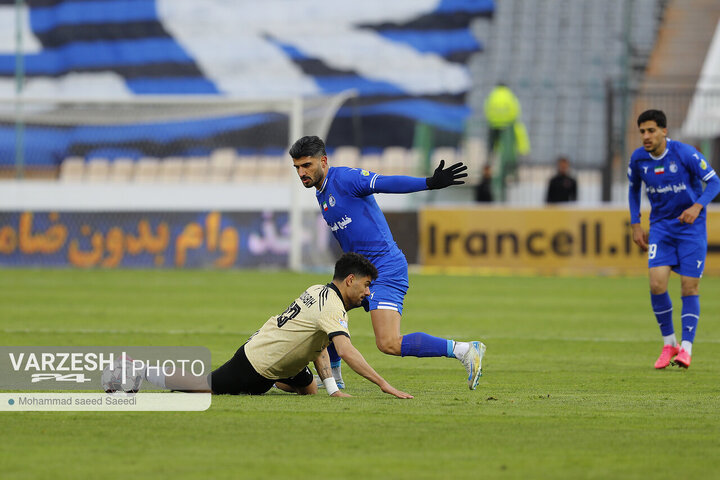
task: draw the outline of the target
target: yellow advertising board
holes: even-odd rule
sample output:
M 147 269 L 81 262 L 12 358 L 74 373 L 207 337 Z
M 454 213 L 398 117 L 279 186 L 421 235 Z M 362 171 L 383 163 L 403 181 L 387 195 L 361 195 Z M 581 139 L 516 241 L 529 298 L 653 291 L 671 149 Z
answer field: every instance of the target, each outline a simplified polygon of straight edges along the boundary
M 467 207 L 469 208 L 426 208 L 421 211 L 419 217 L 420 249 L 420 262 L 422 266 L 450 269 L 456 268 L 483 269 L 510 273 L 571 274 L 639 274 L 647 272 L 647 254 L 633 243 L 629 223 L 629 212 L 625 209 L 590 209 L 556 208 L 520 209 Z M 709 211 L 708 216 L 708 251 L 705 275 L 720 275 L 720 211 Z M 647 220 L 647 212 L 643 212 L 643 219 Z

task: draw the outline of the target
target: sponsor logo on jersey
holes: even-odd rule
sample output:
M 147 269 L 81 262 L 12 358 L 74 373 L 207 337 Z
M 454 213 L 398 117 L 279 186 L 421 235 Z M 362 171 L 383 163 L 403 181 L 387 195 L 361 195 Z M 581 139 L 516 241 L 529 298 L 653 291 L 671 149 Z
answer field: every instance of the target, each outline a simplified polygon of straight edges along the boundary
M 352 218 L 345 215 L 342 219 L 336 222 L 332 225 L 329 227 L 332 229 L 330 230 L 334 232 L 338 230 L 342 230 L 346 228 L 348 224 L 352 223 Z
M 361 169 L 361 174 L 364 176 L 369 176 L 369 171 L 363 169 L 362 171 Z
M 323 202 L 322 207 L 323 207 L 323 211 L 327 211 L 328 209 L 328 204 L 325 202 Z
M 703 159 L 702 159 L 699 164 L 699 165 L 702 170 L 706 170 L 707 168 L 707 164 L 705 160 Z
M 678 170 L 678 168 L 675 162 L 670 162 L 669 167 L 670 172 L 672 173 L 676 173 Z
M 654 171 L 655 175 L 664 174 L 665 172 L 664 166 L 656 166 L 654 169 Z
M 336 201 L 334 197 L 331 195 L 329 195 L 328 202 L 330 206 L 330 207 L 334 207 L 336 205 Z
M 668 185 L 661 187 L 653 187 L 651 186 L 647 187 L 647 193 L 658 193 L 663 194 L 671 192 L 678 193 L 683 191 L 687 189 L 686 185 L 684 183 L 680 183 L 675 185 Z
M 648 173 L 647 172 L 648 167 L 647 166 L 643 166 L 644 173 Z

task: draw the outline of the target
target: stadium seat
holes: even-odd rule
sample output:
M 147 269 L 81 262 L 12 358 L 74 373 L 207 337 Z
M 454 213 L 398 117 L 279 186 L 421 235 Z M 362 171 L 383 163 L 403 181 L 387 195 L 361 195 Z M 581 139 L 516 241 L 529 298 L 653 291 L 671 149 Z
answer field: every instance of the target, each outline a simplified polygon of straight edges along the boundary
M 108 181 L 117 183 L 130 182 L 133 178 L 133 174 L 135 166 L 132 158 L 115 158 L 110 164 L 109 168 Z
M 385 173 L 383 167 L 382 156 L 379 154 L 363 154 L 360 160 L 359 165 L 362 169 L 370 171 L 377 173 L 383 174 Z
M 158 177 L 158 181 L 164 183 L 178 183 L 182 181 L 184 169 L 184 158 L 180 157 L 170 157 L 163 159 L 160 163 Z
M 252 182 L 257 172 L 259 159 L 255 156 L 239 156 L 236 161 L 231 172 L 231 181 L 237 183 L 243 183 Z
M 208 178 L 209 162 L 207 157 L 193 157 L 187 159 L 184 164 L 183 177 L 183 182 L 198 183 L 206 182 Z
M 103 182 L 107 182 L 109 177 L 110 163 L 107 158 L 92 158 L 86 163 L 85 170 L 84 181 L 94 183 Z
M 453 164 L 461 160 L 456 149 L 452 147 L 436 147 L 431 154 L 430 169 L 432 172 L 439 164 L 441 160 L 445 160 L 445 165 L 448 166 Z
M 61 163 L 59 179 L 64 182 L 79 182 L 83 180 L 85 165 L 85 160 L 81 157 L 68 157 Z
M 408 151 L 403 147 L 392 146 L 384 148 L 382 155 L 382 173 L 385 175 L 412 175 L 408 171 L 408 164 L 407 160 L 408 156 Z
M 259 159 L 258 165 L 257 178 L 259 181 L 268 182 L 284 181 L 288 179 L 292 168 L 290 161 L 284 157 L 272 156 L 264 156 Z
M 479 182 L 482 174 L 482 169 L 487 162 L 487 154 L 485 142 L 482 139 L 474 137 L 467 137 L 464 142 L 461 154 L 462 155 L 461 159 L 468 167 L 468 178 L 467 183 L 471 184 L 475 184 Z
M 216 149 L 210 157 L 209 176 L 208 181 L 215 183 L 229 182 L 235 162 L 235 151 L 232 149 Z
M 337 148 L 336 148 L 331 157 L 331 165 L 338 166 L 346 166 L 352 168 L 358 167 L 360 153 L 358 148 L 353 146 L 342 146 Z
M 160 164 L 158 158 L 146 157 L 142 157 L 136 162 L 134 177 L 134 181 L 140 183 L 149 183 L 156 182 L 158 176 Z

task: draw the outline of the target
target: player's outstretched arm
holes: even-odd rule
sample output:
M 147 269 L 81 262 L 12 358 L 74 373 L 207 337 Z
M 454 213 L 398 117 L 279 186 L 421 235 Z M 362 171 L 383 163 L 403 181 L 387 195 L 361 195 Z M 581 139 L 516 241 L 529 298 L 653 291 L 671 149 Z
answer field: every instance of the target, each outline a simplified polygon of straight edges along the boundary
M 351 395 L 345 393 L 338 389 L 334 381 L 329 355 L 326 348 L 322 350 L 322 351 L 314 361 L 314 364 L 319 377 L 320 377 L 324 384 L 326 379 L 333 379 L 332 383 L 335 387 L 336 391 L 330 394 L 330 396 L 337 397 L 351 397 Z
M 364 190 L 362 195 L 366 195 L 372 193 L 382 193 L 399 194 L 445 188 L 452 185 L 458 185 L 466 183 L 461 178 L 467 177 L 467 166 L 460 162 L 444 169 L 444 160 L 441 160 L 440 164 L 435 171 L 432 177 L 414 177 L 398 175 L 393 175 L 387 176 L 376 174 L 370 179 L 369 186 L 370 190 Z
M 353 346 L 349 338 L 339 334 L 332 339 L 338 354 L 354 371 L 380 387 L 383 392 L 390 394 L 402 399 L 410 399 L 414 397 L 393 387 L 370 366 L 359 351 Z
M 465 181 L 459 179 L 467 177 L 467 173 L 463 173 L 467 170 L 467 166 L 460 162 L 454 164 L 448 168 L 444 168 L 445 161 L 441 160 L 432 177 L 427 177 L 426 180 L 427 188 L 431 190 L 445 188 L 449 186 L 464 184 Z

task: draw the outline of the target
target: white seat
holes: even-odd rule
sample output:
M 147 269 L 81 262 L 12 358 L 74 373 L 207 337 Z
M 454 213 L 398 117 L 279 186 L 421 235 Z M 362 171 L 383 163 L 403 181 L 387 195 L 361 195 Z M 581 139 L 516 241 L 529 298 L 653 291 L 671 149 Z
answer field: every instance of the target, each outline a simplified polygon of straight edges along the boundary
M 183 180 L 184 166 L 185 159 L 181 157 L 169 157 L 164 159 L 160 162 L 158 176 L 158 181 L 164 183 L 179 183 Z
M 133 159 L 129 158 L 115 158 L 110 164 L 108 177 L 108 181 L 120 183 L 123 182 L 130 182 L 132 179 L 135 166 Z
M 62 163 L 60 167 L 60 180 L 64 182 L 79 182 L 83 180 L 85 165 L 85 159 L 81 157 L 67 157 Z
M 156 182 L 158 176 L 160 164 L 159 160 L 157 158 L 149 157 L 141 157 L 137 162 L 135 166 L 134 181 L 140 183 L 149 183 Z
M 359 167 L 366 170 L 381 174 L 385 173 L 383 170 L 382 158 L 380 154 L 365 154 L 360 158 Z
M 382 156 L 382 174 L 387 175 L 409 175 L 407 168 L 407 161 L 408 151 L 403 147 L 391 146 L 384 149 Z
M 214 151 L 210 158 L 208 180 L 214 183 L 220 183 L 229 181 L 236 161 L 235 152 L 233 149 L 219 149 Z
M 352 168 L 354 168 L 358 166 L 360 155 L 359 148 L 352 146 L 343 146 L 336 148 L 330 159 L 330 163 L 334 166 L 346 166 Z
M 456 149 L 452 147 L 436 147 L 431 155 L 431 162 L 430 167 L 433 171 L 439 164 L 441 160 L 445 160 L 445 167 L 449 166 L 459 161 L 458 155 Z
M 256 178 L 260 181 L 269 182 L 282 181 L 288 178 L 292 166 L 290 162 L 285 160 L 285 157 L 271 156 L 261 156 L 258 162 L 258 168 Z
M 239 183 L 245 183 L 252 182 L 258 170 L 258 157 L 244 155 L 246 156 L 239 156 L 236 160 L 232 169 L 230 179 L 232 182 Z
M 207 181 L 209 166 L 209 160 L 205 157 L 191 157 L 186 160 L 184 164 L 183 181 L 194 183 L 201 183 Z
M 86 162 L 84 180 L 88 182 L 98 183 L 99 182 L 107 182 L 109 177 L 110 161 L 106 158 L 93 158 Z
M 487 155 L 485 143 L 481 138 L 469 137 L 464 142 L 461 154 L 461 159 L 468 167 L 468 176 L 467 183 L 472 184 L 478 183 L 482 175 L 482 170 L 487 161 Z

